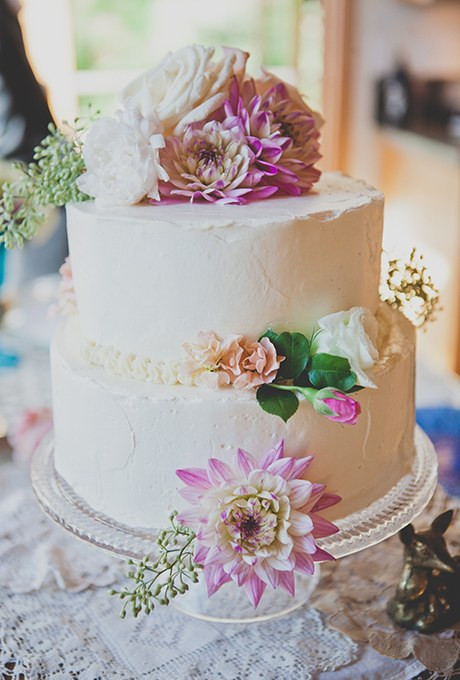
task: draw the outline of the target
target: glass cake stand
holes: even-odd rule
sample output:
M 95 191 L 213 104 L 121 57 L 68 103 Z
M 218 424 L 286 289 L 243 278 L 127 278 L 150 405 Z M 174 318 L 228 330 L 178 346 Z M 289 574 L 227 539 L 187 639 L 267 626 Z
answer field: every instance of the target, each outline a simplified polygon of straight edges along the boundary
M 337 559 L 372 546 L 392 536 L 409 523 L 425 508 L 435 490 L 437 481 L 437 459 L 433 445 L 421 428 L 415 427 L 415 457 L 411 473 L 405 476 L 384 496 L 363 510 L 336 521 L 340 532 L 316 542 Z M 40 506 L 50 518 L 77 537 L 120 557 L 141 559 L 146 555 L 152 554 L 159 529 L 126 526 L 101 513 L 95 511 L 77 495 L 55 470 L 53 441 L 47 440 L 33 456 L 31 472 L 32 485 Z M 204 579 L 192 587 L 188 593 L 174 601 L 175 608 L 189 615 L 211 621 L 238 623 L 259 622 L 288 614 L 307 602 L 319 579 L 319 567 L 313 576 L 296 576 L 296 593 L 293 598 L 280 589 L 274 590 L 267 588 L 257 609 L 252 608 L 243 590 L 232 583 L 225 584 L 216 594 L 208 598 L 205 591 Z

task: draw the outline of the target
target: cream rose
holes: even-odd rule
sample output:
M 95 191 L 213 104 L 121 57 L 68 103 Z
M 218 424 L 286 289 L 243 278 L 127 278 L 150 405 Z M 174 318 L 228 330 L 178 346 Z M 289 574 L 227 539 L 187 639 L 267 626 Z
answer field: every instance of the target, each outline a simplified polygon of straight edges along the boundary
M 137 203 L 146 197 L 159 200 L 158 180 L 167 180 L 168 176 L 161 166 L 159 158 L 159 149 L 165 145 L 159 121 L 152 116 L 148 118 L 144 117 L 137 111 L 118 111 L 115 118 L 103 117 L 95 121 L 88 133 L 83 148 L 83 154 L 86 170 L 77 180 L 80 190 L 96 198 L 100 203 L 120 205 Z
M 180 132 L 185 125 L 202 120 L 219 107 L 227 97 L 229 85 L 233 76 L 243 77 L 248 54 L 237 49 L 225 48 L 223 58 L 217 62 L 213 61 L 215 48 L 191 45 L 169 54 L 155 67 L 140 76 L 125 87 L 121 95 L 122 104 L 127 108 L 138 107 L 141 113 L 147 117 L 155 113 L 163 124 L 166 135 Z
M 349 310 L 332 314 L 324 317 L 318 321 L 319 330 L 312 345 L 315 352 L 327 353 L 347 358 L 350 363 L 351 368 L 356 374 L 360 385 L 364 387 L 376 387 L 365 371 L 373 366 L 379 356 L 375 344 L 378 332 L 378 325 L 377 321 L 370 311 L 363 307 L 354 307 Z

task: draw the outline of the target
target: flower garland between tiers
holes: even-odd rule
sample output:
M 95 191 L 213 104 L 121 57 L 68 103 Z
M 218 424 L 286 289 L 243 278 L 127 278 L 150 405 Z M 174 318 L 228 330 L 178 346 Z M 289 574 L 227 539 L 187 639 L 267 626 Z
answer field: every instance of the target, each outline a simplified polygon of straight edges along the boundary
M 379 357 L 375 346 L 378 330 L 377 320 L 366 308 L 358 307 L 324 317 L 318 321 L 316 330 L 310 339 L 300 333 L 283 332 L 279 334 L 269 329 L 257 341 L 234 333 L 222 338 L 212 331 L 199 333 L 195 342 L 182 345 L 187 358 L 173 362 L 159 362 L 87 341 L 83 350 L 83 356 L 90 363 L 101 366 L 115 374 L 157 384 L 199 386 L 215 389 L 229 387 L 245 390 L 255 390 L 258 403 L 266 411 L 287 421 L 297 410 L 300 398 L 309 401 L 317 412 L 337 422 L 355 424 L 361 411 L 360 404 L 349 395 L 365 387 L 376 388 L 367 371 L 372 368 Z

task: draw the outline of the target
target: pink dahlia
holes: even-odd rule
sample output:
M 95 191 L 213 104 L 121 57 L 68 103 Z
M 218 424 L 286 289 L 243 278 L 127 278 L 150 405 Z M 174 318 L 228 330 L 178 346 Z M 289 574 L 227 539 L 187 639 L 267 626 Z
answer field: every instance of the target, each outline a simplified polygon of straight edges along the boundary
M 163 196 L 178 197 L 185 197 L 192 201 L 204 199 L 210 202 L 227 203 L 241 203 L 244 195 L 251 192 L 251 188 L 241 186 L 249 174 L 253 155 L 243 135 L 237 130 L 228 130 L 220 122 L 210 121 L 199 128 L 188 126 L 181 137 L 173 136 L 166 138 L 165 147 L 161 155 L 163 166 L 169 176 L 169 182 L 161 184 L 160 191 Z
M 283 157 L 283 166 L 285 170 L 293 172 L 297 176 L 297 181 L 294 186 L 303 193 L 307 192 L 320 177 L 320 170 L 314 166 L 321 157 L 319 150 L 319 139 L 320 133 L 317 127 L 315 115 L 306 105 L 300 108 L 297 102 L 292 100 L 288 89 L 285 83 L 279 82 L 265 93 L 262 99 L 263 104 L 271 113 L 275 122 L 279 126 L 279 130 L 282 135 L 289 138 L 292 142 L 287 149 Z M 279 188 L 286 193 L 292 193 L 291 185 L 282 186 L 278 183 Z
M 244 183 L 256 187 L 250 198 L 265 197 L 279 191 L 293 195 L 299 195 L 308 191 L 320 176 L 320 171 L 313 166 L 320 159 L 318 138 L 319 134 L 314 117 L 306 105 L 302 108 L 290 98 L 289 90 L 285 84 L 281 82 L 269 89 L 262 95 L 257 93 L 255 80 L 247 80 L 241 85 L 234 79 L 230 91 L 230 97 L 224 104 L 223 125 L 229 129 L 238 130 L 246 137 L 248 144 L 254 155 L 253 171 Z
M 175 474 L 187 485 L 178 491 L 191 506 L 178 516 L 178 521 L 196 531 L 195 562 L 203 566 L 209 596 L 213 595 L 223 584 L 232 580 L 239 586 L 244 586 L 251 602 L 256 608 L 267 585 L 283 588 L 293 596 L 295 587 L 294 573 L 313 574 L 315 562 L 334 558 L 316 545 L 316 539 L 331 535 L 338 530 L 336 526 L 319 515 L 318 511 L 339 502 L 339 496 L 325 493 L 325 486 L 301 478 L 312 461 L 312 456 L 302 458 L 284 457 L 284 444 L 282 440 L 277 446 L 266 453 L 259 461 L 241 449 L 237 451 L 232 465 L 211 457 L 206 468 L 178 469 Z

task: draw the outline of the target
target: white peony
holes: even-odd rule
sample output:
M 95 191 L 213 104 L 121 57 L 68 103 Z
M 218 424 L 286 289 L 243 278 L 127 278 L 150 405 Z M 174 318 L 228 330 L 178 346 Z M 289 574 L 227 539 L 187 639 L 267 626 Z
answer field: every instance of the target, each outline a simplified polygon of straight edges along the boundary
M 366 387 L 377 387 L 364 371 L 373 367 L 379 356 L 375 344 L 378 332 L 378 322 L 368 309 L 363 307 L 354 307 L 346 311 L 339 312 L 326 316 L 318 321 L 319 331 L 316 336 L 313 345 L 314 351 L 340 356 L 348 359 L 352 370 L 356 373 L 359 385 Z
M 228 94 L 229 85 L 233 76 L 243 77 L 248 54 L 237 49 L 225 48 L 223 58 L 217 62 L 213 61 L 215 48 L 191 45 L 172 53 L 168 53 L 158 65 L 140 76 L 125 87 L 121 94 L 122 104 L 127 108 L 138 107 L 141 113 L 147 117 L 155 113 L 164 126 L 165 134 L 178 133 L 188 124 L 202 120 L 222 105 Z
M 131 111 L 118 111 L 115 118 L 103 117 L 94 122 L 88 133 L 83 148 L 83 154 L 86 170 L 77 180 L 78 187 L 85 193 L 96 198 L 99 203 L 117 205 L 135 204 L 147 197 L 159 200 L 158 180 L 168 180 L 168 175 L 161 166 L 159 156 L 159 149 L 165 145 L 160 122 L 154 116 L 144 117 L 136 110 Z

